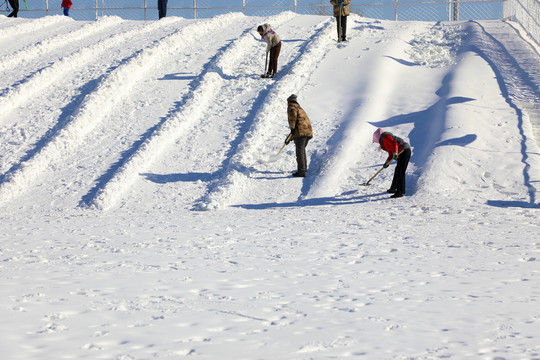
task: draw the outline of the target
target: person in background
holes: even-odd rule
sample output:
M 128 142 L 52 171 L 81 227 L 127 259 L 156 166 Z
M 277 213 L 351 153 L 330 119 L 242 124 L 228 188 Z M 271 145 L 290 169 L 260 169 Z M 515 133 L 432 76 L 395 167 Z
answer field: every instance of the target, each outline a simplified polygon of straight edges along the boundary
M 351 2 L 351 0 L 330 0 L 330 3 L 333 5 L 334 9 L 333 8 L 334 17 L 336 17 L 337 23 L 338 38 L 338 42 L 342 41 L 346 41 L 347 21 L 347 16 L 350 15 L 349 5 Z
M 266 52 L 270 54 L 270 59 L 268 69 L 266 74 L 262 75 L 262 77 L 267 78 L 275 78 L 277 73 L 278 58 L 280 53 L 281 45 L 281 41 L 278 35 L 271 28 L 270 24 L 266 24 L 258 26 L 257 31 L 261 36 L 261 38 L 265 40 L 267 44 Z
M 13 17 L 17 18 L 18 17 L 19 5 L 19 0 L 9 0 L 9 3 L 12 9 L 12 12 L 7 16 L 9 17 Z
M 288 106 L 287 111 L 289 127 L 292 133 L 287 138 L 285 142 L 287 144 L 292 140 L 295 144 L 296 148 L 297 172 L 291 174 L 295 177 L 305 177 L 307 172 L 307 158 L 305 149 L 309 141 L 313 136 L 312 126 L 306 113 L 298 103 L 297 100 L 297 95 L 293 94 L 287 98 Z
M 379 143 L 379 148 L 387 151 L 389 155 L 383 167 L 383 168 L 387 168 L 393 160 L 397 160 L 397 164 L 391 186 L 387 191 L 388 193 L 392 193 L 392 198 L 398 198 L 405 195 L 406 185 L 405 183 L 406 171 L 411 155 L 411 150 L 410 145 L 400 138 L 389 132 L 385 132 L 383 129 L 379 128 L 373 133 L 373 143 Z
M 65 16 L 69 16 L 69 11 L 72 5 L 72 1 L 70 0 L 63 0 L 62 3 L 63 12 Z
M 168 0 L 158 0 L 158 5 L 159 19 L 161 19 L 164 17 L 166 17 L 167 9 L 167 4 Z

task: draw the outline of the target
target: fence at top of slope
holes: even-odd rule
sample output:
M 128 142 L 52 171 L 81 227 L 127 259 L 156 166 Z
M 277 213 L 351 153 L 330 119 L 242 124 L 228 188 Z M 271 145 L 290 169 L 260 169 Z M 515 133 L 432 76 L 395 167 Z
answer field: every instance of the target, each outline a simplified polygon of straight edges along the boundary
M 413 21 L 490 20 L 503 18 L 504 0 L 426 0 L 422 1 L 414 0 L 353 0 L 350 6 L 351 12 L 367 17 L 376 19 Z M 186 18 L 205 18 L 234 11 L 243 13 L 249 16 L 270 16 L 285 11 L 290 11 L 302 14 L 329 16 L 333 15 L 333 8 L 328 0 L 168 0 L 167 16 L 180 16 Z M 79 0 L 71 7 L 70 16 L 77 20 L 94 20 L 100 17 L 113 15 L 132 20 L 154 20 L 158 18 L 157 0 Z M 20 16 L 33 18 L 61 14 L 60 1 L 38 0 L 29 4 L 28 10 L 23 4 L 20 9 Z M 7 11 L 7 4 L 0 10 Z M 515 1 L 527 1 L 525 0 L 511 0 Z

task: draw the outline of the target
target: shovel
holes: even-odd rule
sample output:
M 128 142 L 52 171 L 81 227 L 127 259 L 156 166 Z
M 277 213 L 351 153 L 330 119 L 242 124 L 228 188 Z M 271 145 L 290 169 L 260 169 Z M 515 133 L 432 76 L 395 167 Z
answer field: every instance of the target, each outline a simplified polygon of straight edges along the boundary
M 287 137 L 283 145 L 279 151 L 275 156 L 276 159 L 287 144 L 288 145 L 289 142 L 293 140 L 292 139 L 293 133 L 291 132 Z
M 268 52 L 266 52 L 265 67 L 264 72 L 261 76 L 261 78 L 262 78 L 266 77 L 268 66 Z
M 366 183 L 360 184 L 363 186 L 369 186 L 371 181 L 384 169 L 384 166 L 376 172 Z M 402 151 L 398 153 L 398 157 L 400 156 L 403 151 L 402 149 Z M 391 159 L 389 164 L 394 160 L 392 159 Z
M 285 142 L 281 148 L 275 156 L 271 159 L 264 161 L 260 160 L 260 162 L 272 162 L 277 161 L 277 159 L 280 154 L 284 148 L 292 138 L 292 133 L 290 133 L 286 139 Z
M 275 156 L 276 159 L 287 144 L 285 142 L 279 151 Z

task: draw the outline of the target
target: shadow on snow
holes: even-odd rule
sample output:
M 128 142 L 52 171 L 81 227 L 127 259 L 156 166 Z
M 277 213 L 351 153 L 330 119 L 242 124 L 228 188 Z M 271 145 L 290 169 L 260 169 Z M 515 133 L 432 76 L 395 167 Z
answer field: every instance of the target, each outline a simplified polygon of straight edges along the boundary
M 246 204 L 230 205 L 233 207 L 241 208 L 251 210 L 262 210 L 280 208 L 310 207 L 317 206 L 353 205 L 377 201 L 392 200 L 387 197 L 383 197 L 383 195 L 390 195 L 385 192 L 379 192 L 379 193 L 356 196 L 344 198 L 334 197 L 328 197 L 305 199 L 300 199 L 294 202 L 289 202 L 279 203 L 275 202 L 256 204 Z

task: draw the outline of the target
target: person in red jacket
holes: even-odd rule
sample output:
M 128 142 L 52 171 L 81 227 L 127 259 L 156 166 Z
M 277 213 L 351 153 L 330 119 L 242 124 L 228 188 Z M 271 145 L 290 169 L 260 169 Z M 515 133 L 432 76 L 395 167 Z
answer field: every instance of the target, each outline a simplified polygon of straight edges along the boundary
M 62 4 L 63 12 L 65 16 L 69 16 L 69 9 L 70 9 L 72 5 L 72 1 L 70 0 L 62 0 Z
M 404 196 L 406 188 L 405 183 L 406 171 L 411 155 L 411 150 L 410 145 L 400 138 L 389 132 L 385 132 L 383 129 L 379 128 L 373 133 L 373 142 L 380 145 L 379 149 L 387 151 L 389 155 L 383 167 L 387 168 L 390 164 L 392 160 L 397 160 L 397 164 L 391 186 L 386 192 L 393 193 L 392 198 L 398 198 Z

